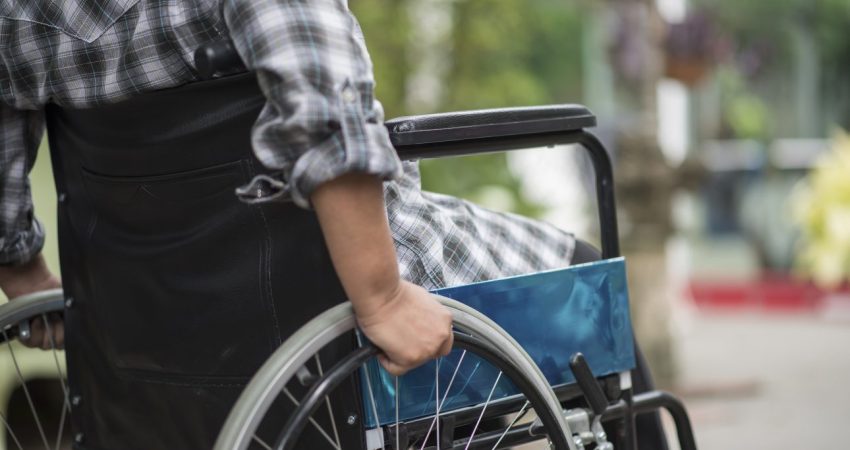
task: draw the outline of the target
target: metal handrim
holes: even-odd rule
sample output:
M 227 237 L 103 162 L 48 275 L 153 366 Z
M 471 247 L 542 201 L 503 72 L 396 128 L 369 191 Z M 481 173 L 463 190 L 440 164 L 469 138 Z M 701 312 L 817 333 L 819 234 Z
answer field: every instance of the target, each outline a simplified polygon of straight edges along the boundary
M 265 363 L 245 389 L 228 417 L 214 448 L 218 450 L 243 450 L 248 448 L 264 414 L 288 382 L 311 357 L 328 344 L 345 333 L 354 330 L 356 323 L 350 303 L 343 303 L 327 311 L 305 325 L 285 342 Z M 548 410 L 557 411 L 558 431 L 568 438 L 572 434 L 561 412 L 561 407 L 556 396 L 543 375 L 528 355 L 504 330 L 477 311 L 454 300 L 437 297 L 440 302 L 450 310 L 456 327 L 503 351 L 507 359 L 524 371 L 537 390 L 545 395 Z M 566 439 L 569 449 L 576 450 L 570 439 Z
M 49 324 L 49 317 L 64 311 L 65 301 L 61 288 L 36 293 L 16 298 L 0 306 L 0 344 L 5 348 L 12 363 L 9 367 L 14 369 L 16 380 L 26 399 L 42 444 L 46 448 L 59 448 L 63 438 L 67 416 L 70 411 L 70 405 L 65 377 L 52 328 Z M 27 383 L 29 377 L 25 376 L 32 366 L 20 366 L 13 341 L 17 339 L 27 340 L 31 322 L 36 320 L 41 320 L 45 328 L 52 353 L 52 363 L 46 365 L 55 365 L 56 375 L 62 389 L 62 407 L 53 445 L 49 442 L 47 431 L 39 414 L 40 404 L 38 409 Z M 9 445 L 8 439 L 19 448 L 24 449 L 22 444 L 3 412 L 3 408 L 0 408 L 0 431 L 5 435 L 0 437 L 0 446 L 2 446 L 4 438 Z M 28 349 L 19 348 L 18 351 Z

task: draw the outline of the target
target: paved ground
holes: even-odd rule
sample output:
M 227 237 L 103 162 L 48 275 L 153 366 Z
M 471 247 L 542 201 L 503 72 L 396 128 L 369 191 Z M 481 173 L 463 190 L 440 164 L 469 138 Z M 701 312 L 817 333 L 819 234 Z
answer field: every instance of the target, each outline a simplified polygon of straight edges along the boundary
M 804 449 L 850 449 L 850 321 L 845 309 L 843 314 L 833 312 L 828 314 L 814 313 L 800 315 L 736 312 L 686 314 L 678 318 L 680 333 L 678 349 L 681 386 L 679 390 L 690 410 L 700 450 L 745 449 L 795 450 Z

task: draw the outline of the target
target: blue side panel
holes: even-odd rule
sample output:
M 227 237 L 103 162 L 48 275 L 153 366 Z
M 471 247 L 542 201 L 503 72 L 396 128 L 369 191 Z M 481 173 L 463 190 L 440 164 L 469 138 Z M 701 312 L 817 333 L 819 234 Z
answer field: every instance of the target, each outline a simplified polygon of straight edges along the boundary
M 437 290 L 436 294 L 455 299 L 482 312 L 510 333 L 529 354 L 553 386 L 575 382 L 569 367 L 569 357 L 578 351 L 584 354 L 595 375 L 602 376 L 629 370 L 635 366 L 634 345 L 630 318 L 624 258 L 618 258 L 568 268 Z M 475 355 L 454 351 L 450 356 L 427 364 L 399 379 L 399 418 L 404 421 L 434 414 L 438 397 L 444 411 L 481 404 L 492 394 L 494 400 L 518 394 L 511 382 L 503 378 L 495 385 L 499 371 Z M 366 427 L 373 428 L 377 421 L 383 425 L 395 422 L 395 378 L 382 370 L 376 361 L 371 361 L 363 370 L 363 392 Z M 369 394 L 370 387 L 375 399 L 374 409 Z

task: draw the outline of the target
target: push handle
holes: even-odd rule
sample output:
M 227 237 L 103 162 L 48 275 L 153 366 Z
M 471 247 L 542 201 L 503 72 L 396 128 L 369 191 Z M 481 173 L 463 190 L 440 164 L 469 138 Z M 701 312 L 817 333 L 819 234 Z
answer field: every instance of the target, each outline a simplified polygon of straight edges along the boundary
M 570 360 L 570 367 L 576 379 L 578 384 L 596 416 L 601 416 L 606 410 L 608 406 L 608 401 L 603 391 L 599 385 L 582 353 L 575 353 Z
M 205 79 L 211 79 L 217 74 L 230 72 L 245 71 L 245 66 L 231 40 L 227 39 L 203 44 L 196 50 L 194 55 L 196 68 L 201 78 Z

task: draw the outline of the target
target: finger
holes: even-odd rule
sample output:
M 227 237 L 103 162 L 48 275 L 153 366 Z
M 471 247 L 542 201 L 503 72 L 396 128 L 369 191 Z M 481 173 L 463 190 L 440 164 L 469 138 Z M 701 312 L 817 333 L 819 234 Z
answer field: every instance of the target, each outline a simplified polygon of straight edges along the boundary
M 64 349 L 64 319 L 62 314 L 52 313 L 47 316 L 50 326 L 49 330 L 50 334 L 49 336 L 51 347 L 60 350 Z
M 447 356 L 452 350 L 454 337 L 453 333 L 449 333 L 448 337 L 443 343 L 439 350 L 437 357 Z
M 44 334 L 44 327 L 42 322 L 37 319 L 32 319 L 29 324 L 30 331 L 29 338 L 24 340 L 20 340 L 26 347 L 35 348 L 40 347 Z
M 37 346 L 33 343 L 37 341 L 34 338 L 34 333 L 35 332 L 31 331 L 30 332 L 29 338 L 25 339 L 18 338 L 18 340 L 23 346 L 29 348 L 33 348 Z
M 60 317 L 54 324 L 53 328 L 54 332 L 55 345 L 57 349 L 64 349 L 64 322 Z
M 43 350 L 49 350 L 53 348 L 53 329 L 52 324 L 42 317 L 40 322 L 44 325 L 43 328 L 44 331 L 42 336 L 40 348 Z
M 54 315 L 50 315 L 43 319 L 47 321 L 45 329 L 45 334 L 44 341 L 42 347 L 43 350 L 49 350 L 56 349 L 58 345 L 57 342 L 56 330 L 57 324 L 57 319 Z
M 384 354 L 379 354 L 377 358 L 382 367 L 388 372 L 392 375 L 397 376 L 401 376 L 405 374 L 409 369 L 392 361 Z

